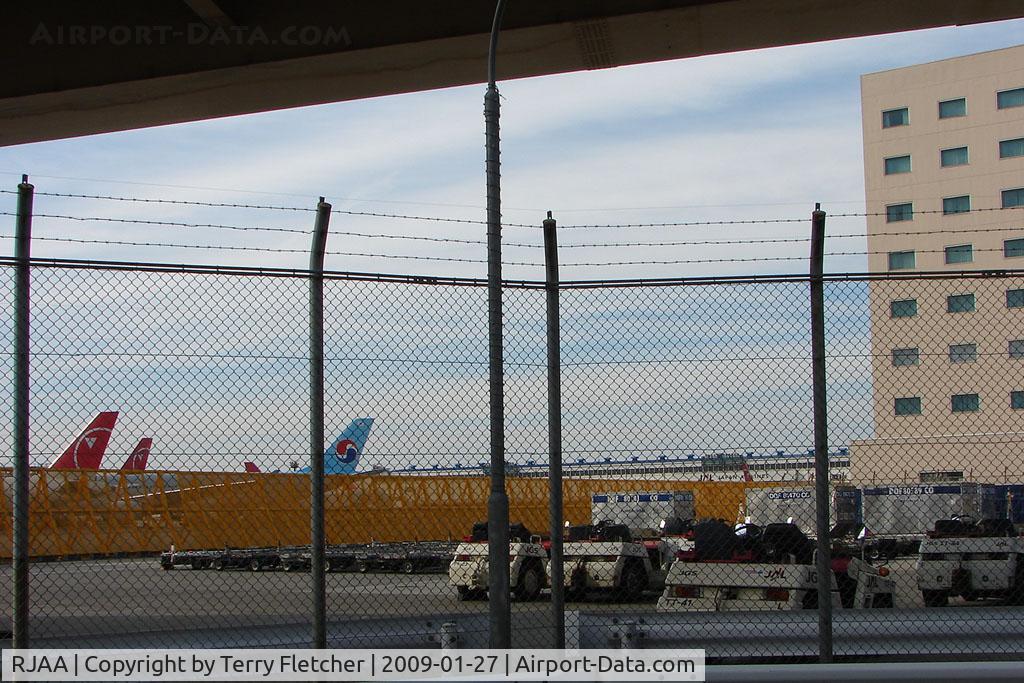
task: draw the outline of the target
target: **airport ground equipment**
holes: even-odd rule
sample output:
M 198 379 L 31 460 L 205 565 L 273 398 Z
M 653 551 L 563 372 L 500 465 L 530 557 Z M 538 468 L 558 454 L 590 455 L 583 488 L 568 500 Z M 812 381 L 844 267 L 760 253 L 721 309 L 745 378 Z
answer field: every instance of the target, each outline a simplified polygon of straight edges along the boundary
M 917 580 L 925 605 L 929 607 L 946 606 L 951 596 L 959 596 L 969 601 L 981 598 L 998 598 L 1019 604 L 1024 601 L 1024 542 L 1011 521 L 1004 519 L 986 519 L 978 521 L 965 517 L 938 520 L 921 544 L 917 570 Z
M 694 497 L 691 490 L 620 493 L 601 493 L 592 495 L 591 525 L 567 525 L 563 550 L 566 599 L 576 601 L 583 600 L 590 591 L 612 592 L 618 599 L 635 602 L 646 590 L 661 590 L 669 567 L 680 550 L 693 547 L 688 533 L 694 514 Z
M 398 571 L 409 573 L 445 570 L 451 562 L 456 544 L 449 541 L 412 541 L 381 543 L 328 545 L 325 551 L 325 571 L 359 571 L 363 572 Z M 166 571 L 181 566 L 197 570 L 208 569 L 220 570 L 245 569 L 256 571 L 279 569 L 286 571 L 309 571 L 311 566 L 311 548 L 307 545 L 258 548 L 229 548 L 206 550 L 167 551 L 161 554 L 160 564 Z
M 899 484 L 868 487 L 863 490 L 863 522 L 867 529 L 865 552 L 872 557 L 894 558 L 900 555 L 916 554 L 927 531 L 935 520 L 964 516 L 976 519 L 982 518 L 984 495 L 989 487 L 967 482 L 905 485 Z
M 536 600 L 547 583 L 548 555 L 540 536 L 532 534 L 521 524 L 512 524 L 509 531 L 510 575 L 510 586 L 512 594 L 519 600 L 526 601 Z M 479 522 L 473 526 L 472 534 L 456 547 L 453 558 L 448 569 L 450 582 L 456 589 L 459 600 L 484 599 L 487 593 L 489 576 L 488 535 L 486 522 Z
M 748 488 L 746 492 L 745 513 L 748 522 L 761 525 L 780 520 L 791 520 L 806 534 L 813 538 L 816 524 L 815 517 L 816 513 L 815 492 L 813 485 L 791 487 Z M 862 522 L 862 491 L 856 487 L 842 484 L 832 486 L 830 493 L 830 519 L 833 524 L 857 524 Z
M 814 543 L 793 523 L 773 523 L 763 527 L 751 524 L 742 524 L 732 528 L 720 520 L 702 520 L 693 528 L 694 546 L 692 551 L 680 553 L 669 569 L 663 593 L 658 603 L 659 611 L 712 611 L 813 609 L 818 605 L 817 577 Z M 831 565 L 832 569 L 830 598 L 834 608 L 892 608 L 895 582 L 888 578 L 888 569 L 874 567 L 841 544 L 834 544 Z

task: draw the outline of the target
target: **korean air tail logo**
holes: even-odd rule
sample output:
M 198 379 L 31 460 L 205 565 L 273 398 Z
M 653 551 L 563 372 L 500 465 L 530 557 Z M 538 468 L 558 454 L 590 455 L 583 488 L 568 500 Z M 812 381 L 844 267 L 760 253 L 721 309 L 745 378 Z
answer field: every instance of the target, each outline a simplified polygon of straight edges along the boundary
M 344 439 L 338 443 L 335 449 L 336 454 L 341 462 L 345 464 L 352 464 L 357 458 L 359 453 L 355 442 L 349 439 Z
M 79 455 L 88 456 L 91 452 L 103 434 L 111 434 L 111 428 L 102 427 L 98 427 L 89 430 L 82 434 L 74 445 L 72 452 L 72 463 L 74 468 L 80 468 L 84 467 L 79 463 Z

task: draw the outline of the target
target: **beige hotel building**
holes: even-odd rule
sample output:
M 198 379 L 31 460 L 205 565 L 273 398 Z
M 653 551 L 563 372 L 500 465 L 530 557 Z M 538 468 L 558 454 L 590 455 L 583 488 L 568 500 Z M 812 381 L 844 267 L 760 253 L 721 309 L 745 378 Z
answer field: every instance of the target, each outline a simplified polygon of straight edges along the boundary
M 984 483 L 1024 482 L 1024 277 L 1002 274 L 994 278 L 962 276 L 924 279 L 900 278 L 915 273 L 997 272 L 1024 269 L 1024 45 L 861 76 L 869 271 L 891 275 L 869 284 L 874 438 L 851 443 L 851 478 L 858 483 L 923 482 L 961 478 Z

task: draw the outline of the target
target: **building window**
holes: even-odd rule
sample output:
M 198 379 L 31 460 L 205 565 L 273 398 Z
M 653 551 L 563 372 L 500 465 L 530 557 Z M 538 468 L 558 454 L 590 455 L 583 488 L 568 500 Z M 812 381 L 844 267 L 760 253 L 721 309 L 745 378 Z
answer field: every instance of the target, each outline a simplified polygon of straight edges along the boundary
M 946 215 L 970 212 L 970 195 L 943 198 L 943 213 Z
M 913 217 L 913 207 L 912 203 L 903 203 L 886 206 L 886 221 L 890 223 L 895 222 L 910 221 Z
M 949 350 L 949 361 L 954 364 L 965 363 L 971 363 L 977 361 L 977 353 L 976 344 L 970 343 L 968 344 L 962 344 L 950 345 Z
M 1000 158 L 1007 158 L 1024 156 L 1024 138 L 1019 138 L 1015 139 L 1005 140 L 999 142 L 999 154 Z
M 1020 359 L 1024 358 L 1024 339 L 1020 340 L 1010 340 L 1008 344 L 1008 354 L 1011 359 Z
M 951 295 L 947 297 L 947 312 L 952 313 L 973 312 L 975 309 L 975 296 L 972 292 L 967 294 Z
M 889 128 L 898 126 L 909 125 L 909 113 L 907 107 L 882 111 L 882 124 L 883 128 Z
M 965 97 L 939 102 L 939 118 L 942 119 L 948 118 L 961 117 L 966 115 L 966 102 Z
M 921 406 L 921 397 L 902 397 L 894 399 L 894 412 L 896 416 L 907 415 L 920 415 L 922 411 Z
M 1002 199 L 1001 208 L 1011 208 L 1024 206 L 1024 188 L 1017 188 L 1002 191 L 1001 195 Z
M 997 95 L 997 109 L 1003 109 L 1020 106 L 1024 106 L 1024 87 L 996 93 Z
M 940 155 L 941 166 L 946 167 L 964 165 L 968 164 L 968 147 L 960 147 L 941 150 Z
M 891 317 L 896 318 L 913 317 L 917 315 L 917 299 L 900 300 L 892 301 L 890 305 Z
M 969 263 L 973 261 L 973 247 L 970 243 L 966 245 L 958 245 L 945 248 L 945 263 L 950 264 Z
M 914 250 L 908 250 L 910 251 L 889 252 L 888 257 L 888 265 L 890 270 L 905 269 L 911 269 L 915 268 L 916 262 L 916 255 Z
M 908 173 L 911 171 L 911 155 L 904 155 L 902 156 L 892 157 L 884 159 L 884 169 L 885 175 Z
M 1015 238 L 1017 239 L 1005 240 L 1004 243 L 1004 257 L 1008 258 L 1024 256 L 1024 238 Z
M 1019 390 L 1015 391 L 1010 391 L 1010 401 L 1012 409 L 1024 409 L 1024 391 Z
M 974 393 L 970 394 L 953 395 L 951 398 L 951 404 L 952 412 L 977 412 L 980 407 L 979 394 Z
M 1024 289 L 1012 289 L 1006 291 L 1006 302 L 1008 308 L 1024 308 Z
M 919 365 L 920 361 L 919 356 L 919 350 L 916 346 L 912 348 L 900 348 L 892 350 L 892 365 L 897 367 L 904 366 L 914 366 Z

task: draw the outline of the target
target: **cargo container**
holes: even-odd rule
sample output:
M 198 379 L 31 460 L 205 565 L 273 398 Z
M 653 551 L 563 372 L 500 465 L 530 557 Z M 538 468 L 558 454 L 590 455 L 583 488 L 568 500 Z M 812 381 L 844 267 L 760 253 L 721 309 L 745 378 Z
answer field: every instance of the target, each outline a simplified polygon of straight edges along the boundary
M 637 492 L 623 493 L 602 493 L 592 495 L 592 523 L 596 524 L 603 521 L 624 525 L 635 531 L 646 530 L 655 531 L 659 529 L 662 521 L 675 518 L 685 520 L 693 519 L 695 515 L 694 495 L 691 490 L 676 491 Z
M 762 525 L 770 523 L 783 522 L 790 519 L 805 533 L 814 535 L 816 530 L 816 515 L 815 490 L 812 485 L 790 488 L 764 488 L 748 489 L 746 496 L 746 515 L 751 523 Z M 858 524 L 862 522 L 861 507 L 861 491 L 853 486 L 842 485 L 831 487 L 830 504 L 830 521 L 832 525 L 841 524 Z

